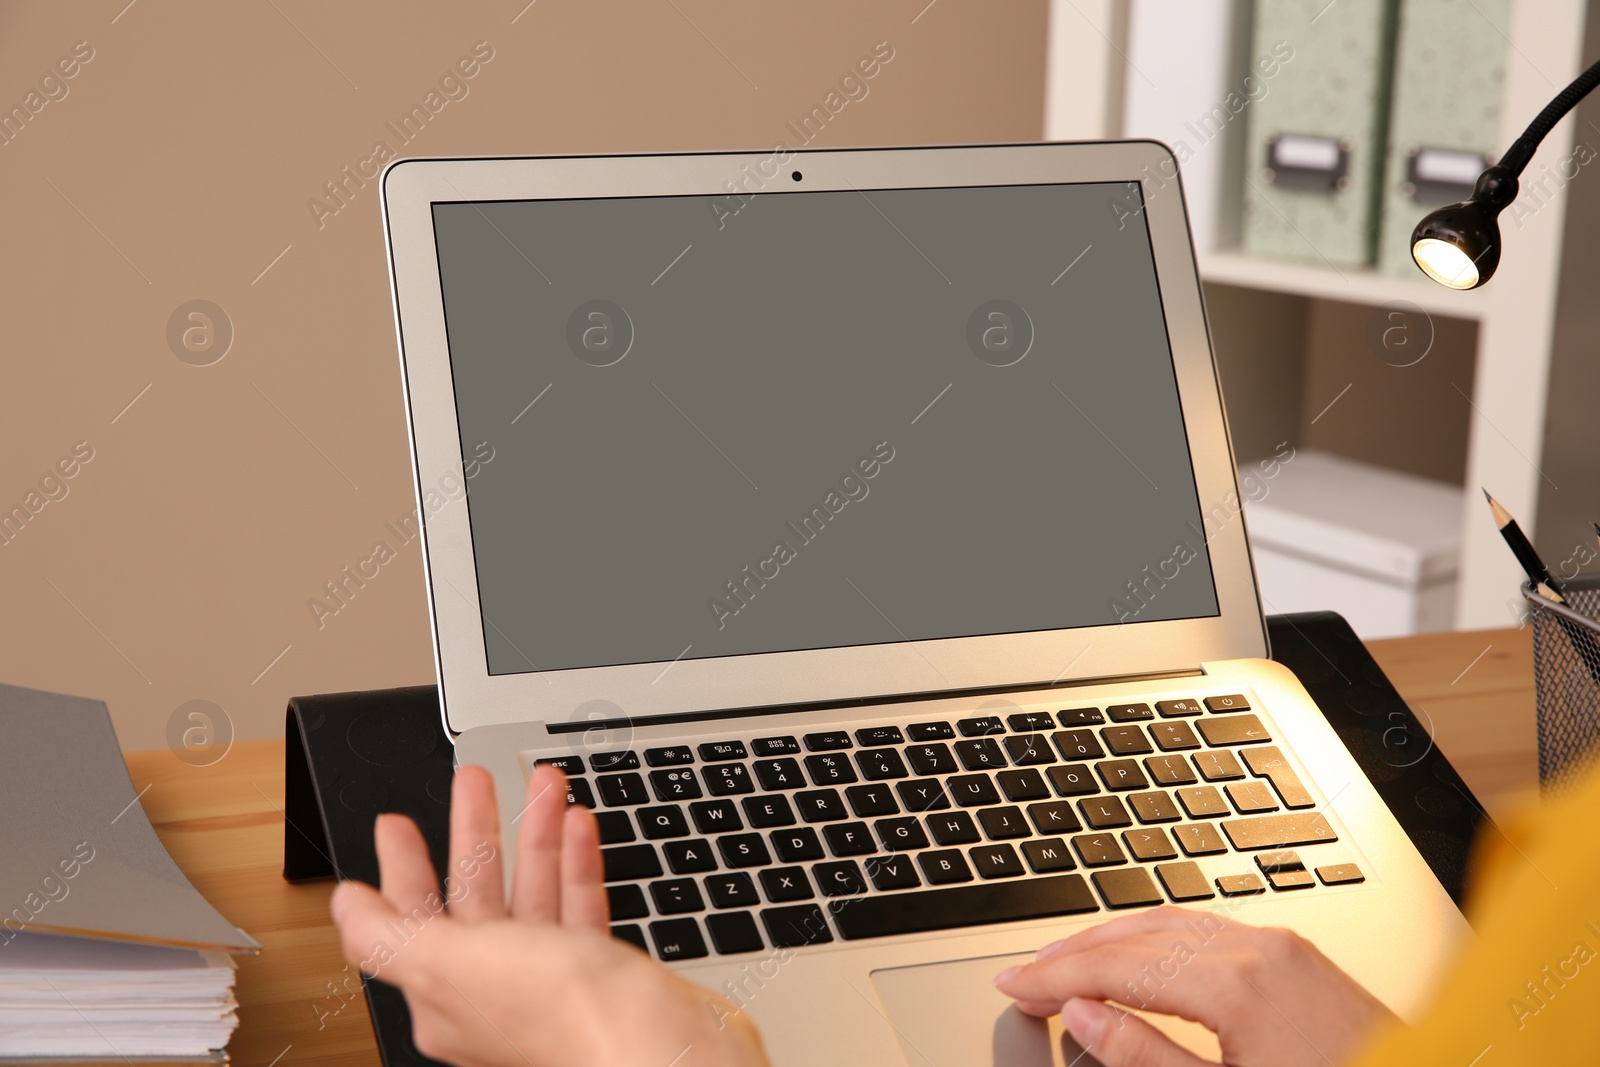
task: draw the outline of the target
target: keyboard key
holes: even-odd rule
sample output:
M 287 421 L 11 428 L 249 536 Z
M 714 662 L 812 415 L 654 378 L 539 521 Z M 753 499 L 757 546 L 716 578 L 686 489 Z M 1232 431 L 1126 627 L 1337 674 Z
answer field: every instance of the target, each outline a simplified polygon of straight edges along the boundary
M 957 742 L 954 747 L 957 755 L 964 769 L 970 771 L 995 770 L 1004 768 L 1008 765 L 997 741 L 992 738 L 985 737 L 977 739 Z
M 803 868 L 796 866 L 765 869 L 758 874 L 769 903 L 786 903 L 794 901 L 812 899 L 814 894 Z
M 607 806 L 616 807 L 633 805 L 645 803 L 649 798 L 643 779 L 635 772 L 600 776 L 596 781 L 602 799 Z
M 1215 897 L 1214 893 L 1197 864 L 1190 862 L 1158 864 L 1154 868 L 1158 879 L 1173 901 L 1179 903 Z
M 1021 847 L 1031 869 L 1037 874 L 1051 873 L 1073 869 L 1076 865 L 1064 840 L 1059 837 L 1024 842 Z
M 1072 839 L 1072 843 L 1083 865 L 1087 867 L 1100 867 L 1126 863 L 1127 859 L 1113 835 L 1105 833 L 1078 836 Z
M 1143 761 L 1145 767 L 1156 784 L 1169 786 L 1195 783 L 1197 779 L 1187 760 L 1181 756 L 1151 756 Z
M 596 772 L 609 771 L 621 771 L 639 769 L 640 763 L 637 754 L 630 750 L 606 752 L 597 752 L 590 755 L 589 760 L 590 768 Z
M 855 755 L 856 762 L 864 779 L 868 781 L 882 781 L 907 777 L 908 772 L 898 750 L 890 748 L 880 748 L 858 751 Z
M 1102 758 L 1105 754 L 1093 730 L 1087 729 L 1074 729 L 1058 732 L 1052 735 L 1052 740 L 1064 759 L 1071 760 Z
M 712 796 L 728 796 L 755 792 L 755 786 L 745 765 L 741 763 L 719 763 L 703 768 L 702 773 L 707 793 Z M 676 773 L 690 773 L 685 770 Z
M 656 770 L 649 773 L 651 785 L 657 799 L 664 802 L 697 799 L 703 795 L 698 781 L 693 770 L 686 768 Z
M 917 774 L 922 775 L 949 774 L 957 770 L 955 759 L 948 745 L 941 743 L 934 743 L 908 747 L 906 754 Z
M 583 778 L 568 778 L 566 783 L 567 801 L 568 805 L 578 804 L 592 809 L 597 806 L 589 782 Z
M 698 801 L 689 806 L 691 815 L 698 831 L 703 834 L 713 834 L 731 832 L 742 830 L 743 826 L 732 800 Z
M 596 813 L 596 818 L 599 825 L 600 844 L 607 845 L 633 842 L 637 838 L 631 821 L 625 811 L 604 811 Z
M 1021 810 L 1014 806 L 999 806 L 978 811 L 978 820 L 986 836 L 991 840 L 1003 840 L 1031 836 L 1032 832 L 1023 817 Z
M 700 873 L 714 870 L 718 867 L 711 844 L 703 839 L 667 841 L 662 847 L 669 869 L 676 874 Z
M 713 904 L 717 908 L 722 909 L 753 906 L 760 902 L 753 880 L 749 874 L 742 872 L 731 872 L 716 875 L 705 880 L 706 888 Z
M 1067 729 L 1078 726 L 1102 724 L 1105 720 L 1103 713 L 1098 708 L 1088 707 L 1075 709 L 1065 709 L 1058 712 L 1057 718 L 1061 727 Z
M 1057 724 L 1051 714 L 1047 712 L 1032 712 L 1008 715 L 1007 723 L 1012 731 L 1021 733 L 1047 731 L 1053 730 Z
M 1129 703 L 1131 704 L 1114 705 L 1106 707 L 1106 715 L 1112 722 L 1121 723 L 1149 720 L 1154 718 L 1154 714 L 1148 704 L 1142 703 Z
M 831 942 L 833 938 L 820 907 L 814 903 L 762 909 L 761 918 L 771 944 L 778 949 Z M 878 898 L 891 901 L 896 898 Z
M 1278 809 L 1276 798 L 1265 782 L 1257 781 L 1232 782 L 1225 786 L 1225 791 L 1237 811 L 1243 815 L 1254 814 Z
M 1244 874 L 1221 876 L 1215 879 L 1215 884 L 1222 895 L 1229 897 L 1264 893 L 1266 887 L 1260 876 L 1254 873 L 1244 873 Z
M 1243 778 L 1245 773 L 1234 754 L 1225 750 L 1221 751 L 1196 753 L 1192 758 L 1202 777 L 1207 781 L 1223 781 Z
M 647 917 L 650 913 L 642 890 L 636 883 L 607 886 L 610 916 L 613 921 Z
M 1002 742 L 1007 755 L 1014 766 L 1022 767 L 1049 764 L 1056 762 L 1056 756 L 1050 746 L 1047 736 L 1041 733 L 1027 733 L 1006 736 Z
M 1200 748 L 1201 744 L 1192 727 L 1186 722 L 1179 721 L 1153 724 L 1148 728 L 1158 747 L 1163 751 L 1180 751 Z
M 1077 801 L 1087 826 L 1094 829 L 1102 829 L 1126 827 L 1132 825 L 1132 820 L 1119 797 L 1107 795 L 1088 798 Z
M 841 754 L 818 754 L 805 757 L 805 763 L 813 784 L 819 786 L 841 785 L 857 782 L 857 776 L 848 758 Z
M 581 775 L 587 772 L 581 757 L 575 755 L 543 758 L 535 760 L 535 765 L 551 765 L 557 767 L 568 775 Z
M 1006 799 L 1017 802 L 1040 800 L 1050 797 L 1051 793 L 1039 771 L 1031 769 L 1009 770 L 996 774 L 996 780 Z
M 1106 747 L 1111 754 L 1124 756 L 1148 753 L 1153 751 L 1152 744 L 1142 728 L 1135 726 L 1116 726 L 1103 728 L 1100 732 Z
M 1178 853 L 1170 838 L 1162 828 L 1138 828 L 1124 831 L 1122 835 L 1123 842 L 1136 860 L 1149 861 L 1175 859 Z
M 773 791 L 801 788 L 807 784 L 797 761 L 792 758 L 774 758 L 756 761 L 753 765 L 755 775 L 762 789 Z
M 1081 826 L 1070 803 L 1061 800 L 1030 805 L 1026 811 L 1040 834 L 1050 834 L 1071 833 L 1080 830 Z
M 1100 792 L 1100 785 L 1086 764 L 1068 764 L 1051 767 L 1047 773 L 1057 795 L 1065 797 L 1078 796 Z
M 663 871 L 654 846 L 647 843 L 604 848 L 601 851 L 605 882 L 634 880 L 660 877 Z
M 1226 852 L 1228 848 L 1214 823 L 1190 823 L 1173 828 L 1174 835 L 1185 854 L 1191 856 L 1209 855 Z
M 904 740 L 900 729 L 895 726 L 881 726 L 858 729 L 855 736 L 858 744 L 864 747 L 869 747 L 901 744 Z
M 1338 840 L 1333 828 L 1319 812 L 1291 812 L 1282 814 L 1259 816 L 1246 819 L 1224 820 L 1220 826 L 1235 849 L 1246 851 L 1304 845 Z
M 900 810 L 895 801 L 892 789 L 884 784 L 851 786 L 845 790 L 845 797 L 855 815 L 861 818 L 872 818 L 897 814 Z
M 946 786 L 954 802 L 963 807 L 985 806 L 999 803 L 999 795 L 989 777 L 983 774 L 966 774 L 952 777 L 946 780 Z
M 972 864 L 980 877 L 987 880 L 1020 876 L 1025 873 L 1022 863 L 1014 848 L 1008 844 L 981 845 L 968 850 Z
M 1268 778 L 1287 809 L 1299 809 L 1314 806 L 1314 800 L 1296 773 L 1289 765 L 1280 749 L 1275 746 L 1245 748 L 1242 754 L 1253 775 Z
M 1159 791 L 1129 794 L 1126 799 L 1133 810 L 1135 817 L 1142 823 L 1161 823 L 1178 821 L 1182 816 L 1169 794 Z
M 799 743 L 794 736 L 779 736 L 755 739 L 751 744 L 751 749 L 756 756 L 764 756 L 769 757 L 798 754 L 801 750 Z
M 966 811 L 955 810 L 925 817 L 928 829 L 935 842 L 942 846 L 948 846 L 975 843 L 982 839 L 974 820 Z
M 653 922 L 649 924 L 651 938 L 655 944 L 658 957 L 664 961 L 686 960 L 705 957 L 708 952 L 697 923 L 692 917 Z
M 1158 713 L 1164 717 L 1189 716 L 1201 714 L 1202 710 L 1201 705 L 1193 699 L 1179 699 L 1175 700 L 1159 701 L 1155 705 Z
M 1277 871 L 1305 869 L 1303 862 L 1297 853 L 1291 850 L 1275 850 L 1258 853 L 1255 858 L 1257 866 L 1263 873 L 1269 874 Z
M 1004 733 L 1006 729 L 998 716 L 981 716 L 958 720 L 956 726 L 963 737 L 979 737 Z
M 807 822 L 822 822 L 847 818 L 848 814 L 838 792 L 832 789 L 821 789 L 802 792 L 795 795 L 795 805 L 801 818 Z
M 745 745 L 740 741 L 726 741 L 699 744 L 698 749 L 701 760 L 708 762 L 716 762 L 743 759 L 747 757 Z
M 922 812 L 948 808 L 951 804 L 938 780 L 915 780 L 896 783 L 895 789 L 904 808 L 909 811 Z
M 831 751 L 852 748 L 852 741 L 847 730 L 836 730 L 835 731 L 817 732 L 804 735 L 804 741 L 806 749 L 811 752 Z
M 831 897 L 860 895 L 866 891 L 866 885 L 859 867 L 853 860 L 819 863 L 813 868 L 812 873 L 822 894 Z
M 1148 788 L 1149 784 L 1136 760 L 1129 759 L 1106 761 L 1096 764 L 1096 769 L 1108 789 L 1115 791 Z
M 961 851 L 953 848 L 939 850 L 925 851 L 918 854 L 917 859 L 927 883 L 934 885 L 944 885 L 971 881 L 973 876 Z
M 815 830 L 810 827 L 799 827 L 774 832 L 768 836 L 780 860 L 787 863 L 795 863 L 821 859 L 824 854 L 822 846 Z
M 748 824 L 755 828 L 768 828 L 793 825 L 795 820 L 787 797 L 780 794 L 769 794 L 758 796 L 747 797 L 740 801 Z
M 692 878 L 681 878 L 664 881 L 651 882 L 649 888 L 658 913 L 664 915 L 690 913 L 705 910 L 704 902 L 697 885 Z
M 1350 884 L 1364 882 L 1366 878 L 1355 863 L 1344 863 L 1342 864 L 1320 866 L 1315 869 L 1317 877 L 1326 885 Z
M 650 840 L 688 836 L 690 831 L 682 810 L 674 805 L 654 807 L 640 808 L 637 813 L 637 818 L 644 837 Z
M 1241 745 L 1270 741 L 1271 737 L 1254 714 L 1245 714 L 1219 719 L 1201 719 L 1197 724 L 1208 745 L 1215 747 Z
M 906 851 L 929 847 L 929 841 L 920 821 L 914 817 L 897 818 L 877 820 L 873 825 L 876 832 L 885 849 L 891 851 Z
M 633 944 L 642 951 L 648 953 L 648 948 L 643 931 L 636 923 L 626 925 L 617 925 L 610 928 L 611 936 Z
M 1267 875 L 1267 880 L 1275 890 L 1288 890 L 1310 888 L 1316 884 L 1316 880 L 1310 872 L 1302 869 L 1297 871 L 1279 871 Z
M 760 951 L 764 946 L 752 915 L 746 911 L 726 914 L 713 914 L 705 918 L 705 925 L 713 946 L 719 954 L 728 955 Z
M 1245 697 L 1241 694 L 1206 697 L 1204 704 L 1212 713 L 1217 713 L 1249 710 L 1250 706 Z
M 1109 908 L 1115 909 L 1163 903 L 1164 898 L 1147 871 L 1142 868 L 1129 868 L 1116 871 L 1097 871 L 1091 876 Z
M 903 855 L 896 855 L 887 857 L 878 857 L 867 862 L 866 871 L 876 889 L 886 891 L 919 887 L 921 883 L 916 873 L 915 866 L 911 857 Z
M 909 725 L 906 729 L 906 734 L 911 741 L 916 742 L 947 740 L 955 737 L 955 732 L 952 726 L 946 722 L 929 722 Z
M 645 753 L 645 762 L 651 767 L 662 767 L 688 765 L 694 762 L 694 757 L 690 748 L 685 745 L 647 749 Z
M 824 827 L 823 835 L 827 842 L 830 852 L 836 857 L 844 857 L 874 854 L 877 850 L 877 845 L 866 825 L 860 822 L 834 823 Z
M 978 924 L 1027 920 L 1096 911 L 1099 907 L 1081 875 L 1068 875 L 956 886 L 902 894 L 862 897 L 836 912 L 835 919 L 843 939 L 852 940 L 974 926 Z
M 724 836 L 716 840 L 726 866 L 734 868 L 756 867 L 770 864 L 771 858 L 765 842 L 759 834 L 748 833 Z
M 1178 801 L 1190 817 L 1201 818 L 1229 815 L 1231 811 L 1216 788 L 1212 786 L 1196 786 L 1179 789 L 1175 791 Z

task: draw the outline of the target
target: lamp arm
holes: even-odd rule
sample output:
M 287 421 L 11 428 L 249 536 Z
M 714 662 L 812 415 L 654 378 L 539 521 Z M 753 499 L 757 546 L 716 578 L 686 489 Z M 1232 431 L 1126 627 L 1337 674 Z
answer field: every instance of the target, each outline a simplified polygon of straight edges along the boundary
M 1600 61 L 1587 69 L 1548 104 L 1536 117 L 1500 160 L 1498 165 L 1509 170 L 1513 176 L 1518 176 L 1530 161 L 1538 145 L 1556 124 L 1580 101 L 1600 84 Z

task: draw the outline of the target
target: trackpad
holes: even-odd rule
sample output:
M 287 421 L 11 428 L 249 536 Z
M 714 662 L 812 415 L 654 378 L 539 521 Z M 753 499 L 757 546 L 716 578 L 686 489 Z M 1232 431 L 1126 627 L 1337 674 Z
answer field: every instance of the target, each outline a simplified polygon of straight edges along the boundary
M 1099 1067 L 1099 1061 L 1082 1049 L 1063 1028 L 1058 1016 L 1045 1021 L 1019 1012 L 1012 1000 L 993 987 L 993 976 L 1009 966 L 1033 962 L 1033 953 L 1019 953 L 872 971 L 871 978 L 897 1034 L 908 1065 L 918 1067 Z M 1201 1026 L 1169 1017 L 1137 1013 L 1176 1042 L 1204 1058 L 1218 1059 L 1219 1052 L 1215 1037 Z

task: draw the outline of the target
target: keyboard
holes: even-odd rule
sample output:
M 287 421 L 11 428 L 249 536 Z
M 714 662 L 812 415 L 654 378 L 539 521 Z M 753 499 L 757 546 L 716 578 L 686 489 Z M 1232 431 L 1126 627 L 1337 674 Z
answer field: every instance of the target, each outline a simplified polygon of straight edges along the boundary
M 568 773 L 569 801 L 597 810 L 613 934 L 668 962 L 1063 916 L 1360 883 L 1365 874 L 1334 848 L 1338 836 L 1244 694 L 1222 695 L 876 725 L 538 758 Z

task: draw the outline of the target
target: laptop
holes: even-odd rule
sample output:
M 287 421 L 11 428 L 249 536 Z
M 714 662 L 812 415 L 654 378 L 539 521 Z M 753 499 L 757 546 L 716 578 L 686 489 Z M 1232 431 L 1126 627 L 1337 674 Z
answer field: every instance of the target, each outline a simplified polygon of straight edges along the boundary
M 1235 471 L 1175 161 L 1164 145 L 1140 141 L 866 150 L 409 160 L 386 170 L 384 207 L 444 722 L 461 761 L 489 767 L 509 826 L 534 765 L 555 761 L 600 820 L 613 933 L 749 1012 L 777 1064 L 1068 1064 L 1081 1054 L 1058 1027 L 1019 1015 L 990 979 L 1047 942 L 1129 911 L 1175 902 L 1199 910 L 1195 937 L 1230 919 L 1296 928 L 1400 1013 L 1413 1010 L 1465 922 L 1296 678 L 1270 660 L 1247 545 L 1244 508 L 1295 455 L 1290 444 Z M 1215 1040 L 1192 1024 L 1152 1017 L 1186 1046 L 1215 1057 Z

